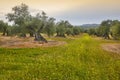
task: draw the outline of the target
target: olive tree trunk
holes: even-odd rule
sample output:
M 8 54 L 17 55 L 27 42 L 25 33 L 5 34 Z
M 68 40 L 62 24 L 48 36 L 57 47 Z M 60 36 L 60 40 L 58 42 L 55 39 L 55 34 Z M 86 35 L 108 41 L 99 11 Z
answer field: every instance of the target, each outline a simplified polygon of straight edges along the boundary
M 41 34 L 36 32 L 35 35 L 35 39 L 33 40 L 38 41 L 42 41 L 46 43 L 47 43 L 47 41 Z

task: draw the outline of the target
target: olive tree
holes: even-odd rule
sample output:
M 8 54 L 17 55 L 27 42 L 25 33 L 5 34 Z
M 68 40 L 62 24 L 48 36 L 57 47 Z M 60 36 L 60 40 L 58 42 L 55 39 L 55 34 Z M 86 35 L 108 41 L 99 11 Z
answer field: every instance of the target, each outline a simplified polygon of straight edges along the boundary
M 112 36 L 114 39 L 120 39 L 120 22 L 116 20 L 114 20 L 113 23 L 112 27 L 110 29 Z
M 0 33 L 1 31 L 3 36 L 7 35 L 8 37 L 8 27 L 9 27 L 7 23 L 6 23 L 1 20 L 0 21 Z
M 67 21 L 60 20 L 62 21 L 58 22 L 56 26 L 57 26 L 56 29 L 57 36 L 61 37 L 65 37 L 65 34 L 69 35 L 70 34 L 73 32 L 69 29 L 72 29 L 72 25 Z
M 35 38 L 34 40 L 37 41 L 42 41 L 47 42 L 47 41 L 41 34 L 47 24 L 47 17 L 45 12 L 42 12 L 42 14 L 38 13 L 34 18 L 32 15 L 31 19 L 27 25 L 27 28 L 30 32 L 34 34 Z
M 21 35 L 25 37 L 26 35 L 26 24 L 25 23 L 30 20 L 29 19 L 30 14 L 28 10 L 28 6 L 25 4 L 21 4 L 21 5 L 13 7 L 12 9 L 13 13 L 8 13 L 6 18 L 11 22 L 12 21 L 13 21 L 15 25 L 19 26 L 20 28 L 19 27 Z
M 110 28 L 112 25 L 112 20 L 104 20 L 106 21 L 102 21 L 102 24 L 101 22 L 100 26 L 97 31 L 99 31 L 98 34 L 99 32 L 99 36 L 101 36 L 105 38 L 105 39 L 109 39 L 110 37 L 109 38 L 110 32 Z

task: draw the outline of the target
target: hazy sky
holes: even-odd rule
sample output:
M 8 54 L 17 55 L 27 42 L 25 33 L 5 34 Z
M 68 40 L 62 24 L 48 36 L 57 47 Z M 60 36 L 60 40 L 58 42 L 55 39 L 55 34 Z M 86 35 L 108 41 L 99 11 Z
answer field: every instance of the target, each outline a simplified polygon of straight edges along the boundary
M 120 20 L 120 0 L 0 0 L 0 19 L 5 19 L 5 16 L 3 16 L 9 12 L 11 12 L 11 8 L 15 6 L 16 5 L 21 5 L 19 4 L 24 3 L 28 5 L 30 9 L 30 13 L 31 11 L 33 15 L 34 14 L 42 10 L 46 12 L 48 16 L 54 17 L 58 20 L 69 20 L 70 22 L 71 23 L 75 25 L 94 23 L 99 23 L 103 20 L 108 19 L 116 19 Z

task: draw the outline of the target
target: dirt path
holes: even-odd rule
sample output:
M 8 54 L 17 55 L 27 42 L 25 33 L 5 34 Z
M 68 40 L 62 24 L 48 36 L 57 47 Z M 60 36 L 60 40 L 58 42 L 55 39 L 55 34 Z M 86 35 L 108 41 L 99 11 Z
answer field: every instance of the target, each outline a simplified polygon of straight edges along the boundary
M 118 43 L 114 44 L 110 43 L 112 44 L 104 44 L 103 43 L 102 48 L 107 51 L 116 53 L 120 54 L 120 44 L 116 44 Z
M 29 38 L 31 37 L 25 38 L 11 37 L 0 37 L 0 47 L 5 48 L 32 48 L 41 47 L 45 47 L 58 46 L 66 44 L 66 42 L 56 41 L 48 41 L 48 43 L 38 42 L 34 41 L 34 38 Z

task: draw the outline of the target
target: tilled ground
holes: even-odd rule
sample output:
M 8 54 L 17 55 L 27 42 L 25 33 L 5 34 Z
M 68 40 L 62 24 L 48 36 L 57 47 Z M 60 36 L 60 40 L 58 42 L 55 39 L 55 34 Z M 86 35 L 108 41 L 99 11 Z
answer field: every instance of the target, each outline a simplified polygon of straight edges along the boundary
M 120 44 L 103 44 L 102 47 L 104 50 L 116 53 L 120 54 Z
M 41 47 L 45 47 L 58 46 L 66 44 L 66 42 L 58 41 L 48 41 L 48 43 L 41 42 L 35 41 L 34 42 L 34 38 L 25 38 L 11 37 L 0 37 L 0 47 L 5 48 L 32 48 Z

